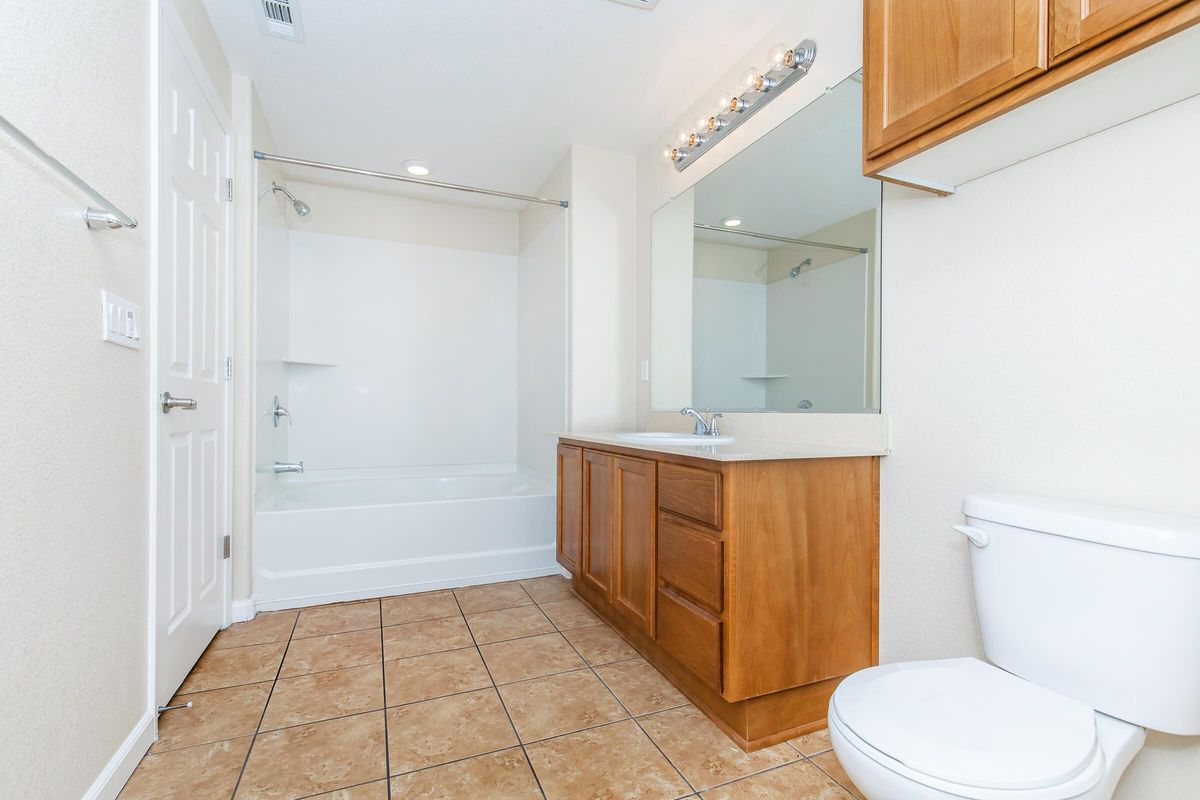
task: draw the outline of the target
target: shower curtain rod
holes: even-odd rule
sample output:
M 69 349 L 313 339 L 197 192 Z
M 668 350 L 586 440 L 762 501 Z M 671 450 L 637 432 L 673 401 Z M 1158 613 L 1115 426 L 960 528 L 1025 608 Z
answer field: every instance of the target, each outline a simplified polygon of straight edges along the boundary
M 568 201 L 456 184 L 389 173 L 282 156 L 255 151 L 254 158 L 258 160 L 271 161 L 364 176 L 485 195 L 558 206 L 565 208 L 569 207 Z
M 866 248 L 861 248 L 779 236 L 710 225 L 695 222 L 694 228 L 723 233 L 733 234 L 756 238 L 793 244 L 811 246 L 865 254 L 870 251 Z

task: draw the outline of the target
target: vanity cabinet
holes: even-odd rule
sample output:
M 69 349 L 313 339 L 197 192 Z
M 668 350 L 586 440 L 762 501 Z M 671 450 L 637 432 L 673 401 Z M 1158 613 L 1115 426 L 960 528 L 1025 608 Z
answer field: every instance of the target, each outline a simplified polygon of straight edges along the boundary
M 864 175 L 906 184 L 903 178 L 883 172 L 923 151 L 1199 22 L 1200 0 L 864 0 Z
M 877 662 L 878 456 L 804 458 L 754 461 L 721 461 L 567 438 L 559 445 L 559 563 L 573 573 L 573 589 L 742 747 L 755 750 L 824 726 L 828 698 L 842 677 Z M 568 526 L 582 519 L 582 563 L 563 548 L 574 540 Z M 579 463 L 582 491 L 573 490 L 574 472 L 563 465 Z
M 559 444 L 557 448 L 557 481 L 558 493 L 557 522 L 557 559 L 560 565 L 574 576 L 579 577 L 582 551 L 583 448 Z

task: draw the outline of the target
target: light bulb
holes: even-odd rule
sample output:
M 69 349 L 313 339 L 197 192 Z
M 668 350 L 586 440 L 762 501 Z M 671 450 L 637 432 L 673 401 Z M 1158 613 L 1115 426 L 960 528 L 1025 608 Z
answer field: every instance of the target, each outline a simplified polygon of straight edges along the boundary
M 769 53 L 770 62 L 772 66 L 771 69 L 780 69 L 792 66 L 790 62 L 792 52 L 790 47 L 782 42 L 772 47 Z
M 692 148 L 700 147 L 706 140 L 701 133 L 692 133 L 689 137 L 687 145 Z
M 744 73 L 742 82 L 745 89 L 750 91 L 757 90 L 757 84 L 762 74 L 756 69 L 758 68 L 751 67 Z
M 680 146 L 688 146 L 692 133 L 689 131 L 682 131 L 678 134 L 677 141 Z
M 704 129 L 710 132 L 715 132 L 721 129 L 725 124 L 719 115 L 713 115 L 708 118 Z
M 708 115 L 703 115 L 696 120 L 694 124 L 694 129 L 702 133 L 706 132 L 710 130 L 710 121 L 711 117 Z
M 740 113 L 744 111 L 748 108 L 748 103 L 740 97 L 731 97 L 724 101 L 726 102 L 723 109 L 724 113 Z
M 674 161 L 676 156 L 676 152 L 674 147 L 670 145 L 666 145 L 663 150 L 663 157 L 667 160 Z

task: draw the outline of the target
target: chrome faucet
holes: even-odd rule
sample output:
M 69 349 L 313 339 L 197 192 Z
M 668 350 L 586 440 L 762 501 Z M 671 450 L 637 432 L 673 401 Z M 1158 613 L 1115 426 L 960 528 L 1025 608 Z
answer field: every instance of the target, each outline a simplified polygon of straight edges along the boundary
M 293 463 L 277 462 L 274 465 L 274 474 L 294 473 L 304 474 L 304 466 L 303 461 Z
M 681 409 L 680 414 L 686 416 L 692 416 L 695 420 L 695 424 L 693 433 L 696 435 L 719 436 L 718 424 L 717 420 L 724 415 L 719 412 L 715 412 L 711 413 L 707 421 L 702 414 L 690 406 Z

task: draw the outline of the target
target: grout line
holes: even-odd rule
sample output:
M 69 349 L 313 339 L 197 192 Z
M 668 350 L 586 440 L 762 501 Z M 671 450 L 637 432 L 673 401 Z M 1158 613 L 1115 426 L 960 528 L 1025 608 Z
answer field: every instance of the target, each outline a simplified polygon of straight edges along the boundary
M 291 642 L 291 638 L 299 619 L 299 612 L 294 622 L 277 669 L 267 700 L 263 707 L 260 717 L 236 781 L 231 796 L 231 800 L 235 799 L 244 775 L 249 759 L 258 736 L 275 688 L 278 682 Z
M 384 778 L 386 782 L 385 787 L 386 797 L 391 800 L 390 745 L 390 739 L 388 729 L 388 712 L 386 680 L 386 669 L 383 657 L 384 649 L 382 619 L 382 599 L 377 599 L 381 625 L 379 629 L 380 647 L 380 654 L 379 671 L 382 689 L 384 736 L 385 774 Z
M 857 800 L 860 796 L 856 791 L 852 791 L 818 764 L 810 758 L 805 757 L 808 761 L 830 780 L 853 798 Z M 830 751 L 822 751 L 825 752 L 832 752 Z

